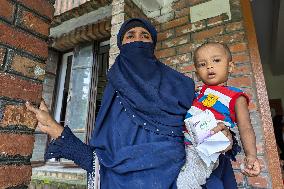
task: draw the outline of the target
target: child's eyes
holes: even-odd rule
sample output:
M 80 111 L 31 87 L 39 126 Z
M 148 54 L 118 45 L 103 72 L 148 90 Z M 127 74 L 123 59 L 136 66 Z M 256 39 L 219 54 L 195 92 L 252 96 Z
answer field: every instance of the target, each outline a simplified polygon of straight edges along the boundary
M 197 64 L 197 67 L 200 68 L 205 66 L 206 64 L 203 62 L 201 62 Z
M 219 63 L 221 60 L 222 59 L 214 59 L 213 62 Z

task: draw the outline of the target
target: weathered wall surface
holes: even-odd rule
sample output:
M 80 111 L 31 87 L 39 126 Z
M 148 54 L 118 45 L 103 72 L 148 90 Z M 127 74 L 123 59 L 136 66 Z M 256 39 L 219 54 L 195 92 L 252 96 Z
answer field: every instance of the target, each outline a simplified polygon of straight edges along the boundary
M 36 125 L 36 120 L 33 114 L 26 111 L 24 104 L 25 100 L 37 104 L 41 101 L 42 84 L 45 73 L 45 62 L 48 56 L 48 46 L 47 41 L 49 33 L 49 28 L 54 10 L 52 1 L 44 0 L 2 0 L 0 3 L 0 133 L 1 137 L 0 144 L 0 188 L 19 187 L 25 188 L 29 184 L 32 171 L 30 163 L 34 142 L 33 132 Z

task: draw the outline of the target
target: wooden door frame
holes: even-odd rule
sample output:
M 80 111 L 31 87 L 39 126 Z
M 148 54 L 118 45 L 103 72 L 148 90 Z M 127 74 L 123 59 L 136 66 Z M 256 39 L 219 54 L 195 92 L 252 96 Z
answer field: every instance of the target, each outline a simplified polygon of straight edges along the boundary
M 260 117 L 262 124 L 264 140 L 265 152 L 266 159 L 268 166 L 269 176 L 270 174 L 273 189 L 282 189 L 283 185 L 278 154 L 276 144 L 270 112 L 269 102 L 261 62 L 258 47 L 256 35 L 253 18 L 251 5 L 249 0 L 241 0 L 241 6 L 242 8 L 244 25 L 248 42 L 249 51 L 253 73 L 255 79 L 256 85 L 256 93 L 258 100 L 258 110 L 261 116 Z

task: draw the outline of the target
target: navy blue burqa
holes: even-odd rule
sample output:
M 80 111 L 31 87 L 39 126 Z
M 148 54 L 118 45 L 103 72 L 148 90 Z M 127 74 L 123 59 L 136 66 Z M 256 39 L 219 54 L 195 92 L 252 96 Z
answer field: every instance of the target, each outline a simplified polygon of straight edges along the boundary
M 95 127 L 90 144 L 95 147 L 95 151 L 99 159 L 100 165 L 101 189 L 176 189 L 176 179 L 183 164 L 185 159 L 185 155 L 182 129 L 184 117 L 191 105 L 194 97 L 194 82 L 189 78 L 165 65 L 158 61 L 154 55 L 154 50 L 157 38 L 157 33 L 155 29 L 148 21 L 141 19 L 137 19 L 144 23 L 152 37 L 154 43 L 134 42 L 123 45 L 121 43 L 121 31 L 131 19 L 127 21 L 123 24 L 118 37 L 118 45 L 120 52 L 108 74 L 109 81 L 105 90 L 101 108 L 97 118 Z

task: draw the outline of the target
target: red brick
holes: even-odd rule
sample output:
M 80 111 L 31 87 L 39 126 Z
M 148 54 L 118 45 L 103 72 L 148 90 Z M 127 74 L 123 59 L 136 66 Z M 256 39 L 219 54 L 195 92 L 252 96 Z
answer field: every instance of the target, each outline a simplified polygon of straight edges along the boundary
M 192 72 L 196 69 L 195 68 L 193 63 L 189 64 L 187 63 L 188 64 L 183 64 L 178 67 L 178 71 L 182 73 L 185 73 Z
M 174 10 L 178 10 L 183 8 L 186 7 L 186 2 L 183 0 L 179 0 L 181 1 L 177 1 L 173 3 L 172 7 Z
M 135 5 L 134 6 L 133 2 L 129 2 L 131 3 L 130 7 L 128 3 L 124 6 L 124 12 L 131 18 L 139 17 L 143 18 L 147 18 L 143 12 Z
M 3 43 L 13 46 L 18 49 L 21 49 L 44 58 L 47 58 L 48 54 L 48 46 L 46 42 L 30 35 L 22 31 L 18 31 L 17 29 L 10 27 L 4 23 L 0 23 L 0 41 Z
M 255 91 L 254 91 L 250 88 L 243 88 L 242 91 L 243 89 L 243 93 L 244 91 L 249 98 L 250 99 L 254 99 L 254 97 Z
M 4 154 L 13 156 L 17 155 L 26 156 L 32 155 L 34 143 L 34 136 L 32 135 L 18 134 L 14 134 L 0 133 L 1 140 L 0 143 L 0 150 L 3 156 Z
M 0 72 L 0 96 L 3 96 L 16 99 L 29 100 L 27 101 L 35 102 L 39 103 L 41 99 L 42 85 L 37 83 L 32 83 L 34 82 L 24 80 L 12 75 L 10 75 L 6 73 Z
M 248 184 L 253 187 L 262 188 L 268 188 L 269 186 L 269 180 L 268 176 L 264 175 L 260 175 L 257 177 L 249 177 L 248 180 Z
M 10 0 L 1 0 L 0 13 L 0 17 L 3 17 L 8 20 L 11 21 L 13 20 L 14 9 L 15 9 L 13 4 L 12 4 Z
M 249 111 L 253 111 L 257 110 L 257 104 L 256 106 L 255 102 L 251 101 L 250 102 L 248 107 Z
M 248 63 L 242 64 L 244 63 L 235 63 L 234 68 L 232 74 L 232 75 L 239 74 L 237 75 L 241 74 L 245 74 L 244 75 L 250 74 L 252 73 L 252 69 L 250 64 Z
M 163 49 L 162 48 L 162 42 L 159 42 L 159 40 L 156 44 L 156 51 Z
M 44 21 L 37 16 L 31 12 L 26 11 L 22 11 L 21 17 L 19 21 L 19 25 L 20 25 L 32 31 L 43 35 L 47 37 L 49 34 L 49 24 Z
M 204 21 L 198 21 L 198 22 L 186 24 L 186 25 L 179 27 L 175 29 L 176 31 L 176 36 L 178 36 L 186 34 L 191 32 L 200 30 L 205 28 L 206 26 Z
M 242 22 L 233 22 L 235 23 L 230 23 L 226 25 L 226 32 L 233 32 L 239 30 L 243 30 L 244 29 L 243 24 Z
M 223 23 L 223 21 L 227 20 L 230 18 L 226 15 L 228 14 L 222 14 L 215 17 L 211 18 L 210 17 L 207 21 L 207 26 L 211 26 Z
M 21 74 L 22 75 L 32 78 L 42 80 L 44 80 L 45 73 L 45 69 L 46 65 L 35 61 L 25 57 L 23 57 L 19 55 L 15 55 L 12 60 L 11 69 Z
M 100 33 L 101 33 L 105 36 L 106 36 L 110 37 L 111 23 L 107 21 L 106 22 L 102 22 L 97 25 L 99 25 L 99 29 Z
M 249 62 L 250 58 L 248 55 L 244 54 L 240 54 L 236 55 L 233 55 L 232 57 L 234 62 L 236 63 L 240 63 Z
M 232 165 L 233 169 L 240 169 L 240 166 L 243 162 L 243 158 L 244 160 L 245 156 L 240 154 L 236 156 L 236 161 L 232 161 Z
M 32 129 L 36 128 L 37 122 L 35 115 L 31 112 L 26 110 L 27 109 L 23 106 L 7 105 L 6 105 L 3 111 L 3 117 L 0 123 L 1 128 L 2 127 L 6 127 L 10 125 L 20 125 L 25 126 Z
M 242 52 L 247 50 L 248 48 L 246 43 L 237 43 L 235 44 L 230 45 L 227 47 L 229 47 L 231 52 L 233 53 L 238 52 Z
M 156 22 L 152 25 L 154 25 L 158 33 L 162 32 L 161 31 L 161 24 L 158 22 Z
M 156 57 L 159 59 L 168 57 L 176 55 L 176 52 L 174 48 L 170 48 L 161 50 L 155 52 Z
M 242 173 L 236 172 L 234 173 L 236 180 L 238 188 L 239 187 L 241 187 L 245 185 L 244 175 Z
M 229 79 L 227 83 L 228 83 L 229 86 L 242 87 L 247 87 L 252 85 L 252 80 L 250 76 L 241 76 L 243 77 L 231 78 Z
M 162 48 L 167 48 L 180 45 L 185 44 L 190 42 L 190 36 L 188 35 L 189 36 L 183 35 L 185 36 L 182 36 L 169 40 L 162 42 Z
M 32 173 L 32 167 L 29 165 L 23 165 L 19 166 L 11 165 L 10 166 L 6 165 L 1 165 L 0 168 L 0 188 L 6 188 L 14 186 L 23 185 L 27 185 L 29 184 Z
M 208 38 L 219 35 L 223 34 L 224 30 L 224 27 L 222 26 L 217 26 L 219 27 L 215 27 L 211 29 L 198 32 L 192 34 L 192 39 L 195 41 L 201 41 L 207 38 Z
M 4 60 L 6 53 L 7 50 L 3 48 L 0 48 L 0 67 L 3 66 L 4 62 Z
M 162 32 L 158 33 L 157 40 L 158 41 L 160 41 L 168 39 L 174 36 L 174 30 L 172 29 L 170 30 L 169 30 Z
M 258 156 L 258 157 L 260 164 L 262 173 L 263 172 L 267 172 L 267 165 L 265 160 L 264 157 Z
M 187 8 L 183 8 L 175 11 L 175 18 L 178 18 L 190 15 L 190 7 L 185 7 Z
M 34 10 L 38 13 L 44 16 L 46 16 L 50 19 L 52 19 L 54 11 L 54 8 L 52 4 L 45 0 L 18 0 L 18 2 L 20 2 L 26 6 Z
M 195 49 L 203 43 L 188 43 L 183 45 L 182 45 L 177 48 L 177 50 L 178 54 L 182 54 L 192 52 L 194 52 Z
M 243 42 L 245 38 L 245 36 L 244 32 L 240 32 L 233 34 L 229 34 L 215 37 L 210 40 L 211 41 L 223 43 L 230 44 L 230 43 Z
M 179 64 L 188 63 L 191 59 L 191 54 L 189 53 L 185 54 L 183 54 L 167 58 L 162 62 L 166 64 L 169 65 Z
M 207 0 L 183 0 L 186 1 L 187 4 L 191 6 L 201 3 Z
M 265 150 L 264 144 L 262 143 L 257 143 L 256 146 L 257 150 L 257 154 L 262 155 L 264 154 Z
M 170 29 L 172 28 L 183 25 L 190 22 L 189 21 L 189 20 L 187 16 L 183 17 L 164 23 L 161 25 L 163 31 L 164 30 Z
M 245 155 L 237 155 L 236 157 L 236 161 L 232 161 L 232 165 L 233 169 L 240 169 L 241 164 L 245 162 L 244 161 Z M 257 158 L 259 159 L 261 168 L 261 171 L 265 171 L 267 170 L 267 166 L 265 162 L 265 161 L 262 156 L 258 156 Z

